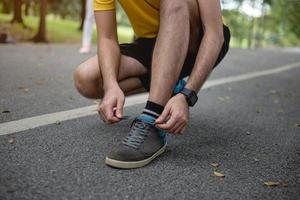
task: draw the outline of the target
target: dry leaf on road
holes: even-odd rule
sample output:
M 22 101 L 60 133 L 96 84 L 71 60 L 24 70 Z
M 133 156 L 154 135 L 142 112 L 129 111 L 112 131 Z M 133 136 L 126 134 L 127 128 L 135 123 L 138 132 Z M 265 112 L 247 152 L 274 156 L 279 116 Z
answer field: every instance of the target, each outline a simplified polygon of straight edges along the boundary
M 222 173 L 214 171 L 214 176 L 219 177 L 225 178 L 224 177 L 226 176 Z
M 16 141 L 14 137 L 10 137 L 12 138 L 9 138 L 8 143 L 11 144 L 15 144 Z
M 17 88 L 21 90 L 25 93 L 28 93 L 29 92 L 29 88 L 24 86 L 20 86 Z
M 266 181 L 265 183 L 264 181 L 264 185 L 268 186 L 269 187 L 275 187 L 279 185 L 279 182 L 270 181 Z
M 8 110 L 1 110 L 1 113 L 10 113 L 10 111 Z
M 45 81 L 44 79 L 38 79 L 40 80 L 36 80 L 35 83 L 38 85 L 44 85 Z
M 219 167 L 221 165 L 218 163 L 211 163 L 209 164 L 213 167 Z

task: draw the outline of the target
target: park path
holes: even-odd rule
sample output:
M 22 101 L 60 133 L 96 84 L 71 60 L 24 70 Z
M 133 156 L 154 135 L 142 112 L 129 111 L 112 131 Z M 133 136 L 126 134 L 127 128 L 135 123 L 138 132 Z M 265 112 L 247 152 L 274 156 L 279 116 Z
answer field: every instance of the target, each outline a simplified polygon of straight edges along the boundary
M 199 102 L 195 108 L 191 109 L 191 117 L 189 127 L 183 136 L 169 137 L 169 147 L 167 152 L 147 167 L 134 170 L 115 170 L 104 165 L 103 158 L 113 144 L 121 139 L 128 130 L 128 123 L 143 109 L 143 104 L 133 104 L 143 102 L 143 97 L 138 101 L 132 96 L 125 111 L 130 118 L 115 126 L 104 125 L 95 114 L 78 117 L 69 120 L 21 131 L 16 129 L 9 134 L 5 132 L 0 138 L 0 199 L 212 199 L 300 199 L 300 151 L 299 147 L 300 137 L 300 88 L 300 53 L 277 49 L 271 50 L 250 50 L 232 49 L 226 59 L 212 74 L 203 91 L 199 93 Z M 86 100 L 78 95 L 72 85 L 72 71 L 76 65 L 92 55 L 78 55 L 76 45 L 36 45 L 0 46 L 0 110 L 0 129 L 9 122 L 42 116 L 48 114 L 67 111 L 93 105 L 94 101 Z M 280 182 L 277 187 L 268 187 L 263 184 L 268 181 Z M 214 177 L 213 171 L 222 172 L 226 178 Z M 212 167 L 210 163 L 219 163 L 218 167 Z M 233 82 L 233 77 L 243 79 Z

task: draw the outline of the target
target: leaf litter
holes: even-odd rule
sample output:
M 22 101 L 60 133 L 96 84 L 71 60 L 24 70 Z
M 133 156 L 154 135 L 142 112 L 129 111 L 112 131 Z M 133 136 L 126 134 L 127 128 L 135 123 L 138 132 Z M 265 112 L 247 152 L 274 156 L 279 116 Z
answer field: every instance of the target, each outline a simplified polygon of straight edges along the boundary
M 275 187 L 280 185 L 280 183 L 275 181 L 268 181 L 264 182 L 264 185 L 270 187 Z
M 39 79 L 35 81 L 36 85 L 40 85 L 38 86 L 44 85 L 45 81 L 44 79 Z
M 15 144 L 16 142 L 15 137 L 12 137 L 8 139 L 8 143 L 11 144 Z
M 4 109 L 6 110 L 1 110 L 1 113 L 7 114 L 11 112 L 12 111 L 8 110 Z
M 30 91 L 28 87 L 24 86 L 19 86 L 18 89 L 23 91 L 24 93 L 28 93 Z
M 215 167 L 219 167 L 221 165 L 218 163 L 210 163 L 210 166 Z
M 224 178 L 226 176 L 224 174 L 216 171 L 214 171 L 214 176 Z

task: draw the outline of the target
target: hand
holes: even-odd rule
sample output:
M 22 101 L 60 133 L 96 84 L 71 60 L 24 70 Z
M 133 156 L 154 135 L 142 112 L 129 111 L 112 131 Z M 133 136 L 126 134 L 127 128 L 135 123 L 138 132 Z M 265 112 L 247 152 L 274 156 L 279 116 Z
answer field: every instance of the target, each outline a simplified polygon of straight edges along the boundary
M 98 107 L 98 112 L 101 118 L 105 123 L 109 124 L 116 123 L 122 120 L 123 114 L 123 108 L 125 100 L 125 97 L 123 91 L 117 86 L 112 88 L 111 88 L 106 91 L 102 100 Z
M 156 127 L 163 130 L 169 132 L 167 133 L 180 134 L 185 130 L 188 121 L 189 113 L 189 108 L 184 95 L 180 93 L 170 99 L 165 107 L 163 112 L 156 121 Z

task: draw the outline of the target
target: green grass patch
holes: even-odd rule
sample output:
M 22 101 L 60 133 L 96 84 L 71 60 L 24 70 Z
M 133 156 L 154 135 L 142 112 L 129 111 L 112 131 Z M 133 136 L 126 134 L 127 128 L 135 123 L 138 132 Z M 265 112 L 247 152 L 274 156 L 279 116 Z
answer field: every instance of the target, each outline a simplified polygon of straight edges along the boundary
M 82 32 L 78 30 L 79 25 L 79 21 L 65 20 L 59 19 L 49 15 L 47 18 L 47 37 L 49 42 L 56 43 L 77 43 L 81 42 Z M 29 42 L 32 37 L 34 36 L 37 31 L 39 21 L 37 17 L 24 17 L 24 23 L 26 26 L 26 28 L 20 25 L 16 24 L 9 24 L 12 17 L 11 15 L 0 14 L 0 33 L 7 33 L 19 41 L 24 42 Z M 118 35 L 120 43 L 124 43 L 132 41 L 133 37 L 133 32 L 131 28 L 119 26 L 118 29 Z M 93 36 L 93 43 L 96 43 L 96 30 L 94 27 Z

